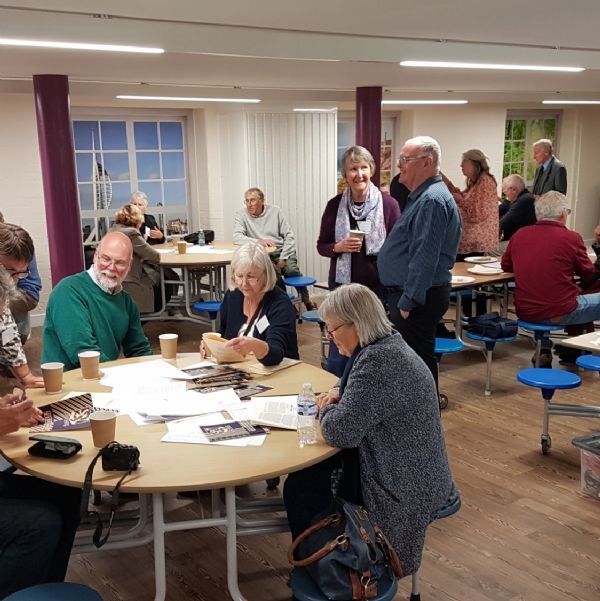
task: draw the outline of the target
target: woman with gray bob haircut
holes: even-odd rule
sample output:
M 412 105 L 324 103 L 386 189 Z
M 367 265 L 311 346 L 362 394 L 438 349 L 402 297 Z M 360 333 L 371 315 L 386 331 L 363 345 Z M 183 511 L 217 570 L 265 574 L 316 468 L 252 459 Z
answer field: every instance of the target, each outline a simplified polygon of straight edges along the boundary
M 294 308 L 286 293 L 276 286 L 276 275 L 271 261 L 267 253 L 259 243 L 247 243 L 234 252 L 230 268 L 231 284 L 223 299 L 220 310 L 220 335 L 229 340 L 226 345 L 241 354 L 253 353 L 258 360 L 265 365 L 277 365 L 286 357 L 299 360 Z
M 333 290 L 319 309 L 329 337 L 335 341 L 341 353 L 349 357 L 345 370 L 337 386 L 318 397 L 322 435 L 326 443 L 343 451 L 320 463 L 289 475 L 283 489 L 290 528 L 294 539 L 310 525 L 314 516 L 325 510 L 332 501 L 331 478 L 333 472 L 342 468 L 343 474 L 338 487 L 338 495 L 346 500 L 364 505 L 375 523 L 379 525 L 398 554 L 404 575 L 412 574 L 419 568 L 427 526 L 436 518 L 437 513 L 457 496 L 451 474 L 441 425 L 436 387 L 431 373 L 424 363 L 391 326 L 377 296 L 370 289 L 358 284 L 350 284 Z

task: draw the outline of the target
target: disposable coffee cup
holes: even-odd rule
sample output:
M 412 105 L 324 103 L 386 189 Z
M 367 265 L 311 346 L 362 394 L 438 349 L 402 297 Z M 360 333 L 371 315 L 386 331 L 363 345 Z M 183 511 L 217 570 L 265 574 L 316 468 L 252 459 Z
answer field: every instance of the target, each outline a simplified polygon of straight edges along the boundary
M 91 428 L 94 447 L 101 448 L 115 440 L 116 420 L 116 413 L 108 410 L 102 410 L 91 413 L 89 417 Z
M 78 354 L 83 379 L 90 380 L 98 379 L 100 375 L 99 370 L 99 365 L 100 353 L 97 351 L 85 351 Z
M 60 392 L 62 389 L 64 364 L 60 362 L 49 362 L 41 365 L 41 368 L 46 392 L 50 394 Z
M 365 234 L 363 231 L 359 230 L 350 230 L 349 232 L 349 236 L 352 238 L 356 238 L 361 240 L 364 238 Z
M 181 254 L 186 254 L 187 247 L 187 243 L 184 241 L 179 241 L 177 244 L 178 253 Z
M 177 354 L 178 334 L 167 333 L 159 335 L 159 341 L 161 350 L 161 354 L 164 359 L 175 359 Z
M 171 238 L 171 242 L 173 246 L 177 247 L 178 243 L 180 242 L 181 238 L 179 235 L 173 235 Z

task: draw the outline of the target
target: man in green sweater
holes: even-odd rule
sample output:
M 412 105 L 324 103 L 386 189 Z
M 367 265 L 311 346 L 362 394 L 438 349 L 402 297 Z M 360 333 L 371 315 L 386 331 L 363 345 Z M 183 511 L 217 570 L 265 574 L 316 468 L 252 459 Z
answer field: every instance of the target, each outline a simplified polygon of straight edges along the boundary
M 95 350 L 100 352 L 100 362 L 116 360 L 122 351 L 125 357 L 152 355 L 152 350 L 142 329 L 138 309 L 130 295 L 122 289 L 122 283 L 130 269 L 132 261 L 132 246 L 128 237 L 120 232 L 107 233 L 96 250 L 93 264 L 88 271 L 67 277 L 60 281 L 50 294 L 44 324 L 42 362 L 57 361 L 64 363 L 66 371 L 80 367 L 78 354 L 83 351 Z

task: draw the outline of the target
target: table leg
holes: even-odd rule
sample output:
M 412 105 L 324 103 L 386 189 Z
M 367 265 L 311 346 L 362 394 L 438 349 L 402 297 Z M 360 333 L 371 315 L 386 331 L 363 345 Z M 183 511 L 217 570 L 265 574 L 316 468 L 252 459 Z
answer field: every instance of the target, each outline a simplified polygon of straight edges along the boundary
M 246 601 L 239 590 L 238 579 L 237 554 L 237 524 L 235 487 L 228 487 L 225 489 L 226 505 L 226 539 L 227 561 L 227 578 L 229 591 L 231 596 L 234 601 Z
M 154 558 L 155 580 L 155 601 L 164 601 L 166 596 L 166 577 L 165 554 L 165 528 L 163 508 L 163 498 L 162 493 L 153 493 L 152 497 L 153 501 L 153 521 L 154 543 Z

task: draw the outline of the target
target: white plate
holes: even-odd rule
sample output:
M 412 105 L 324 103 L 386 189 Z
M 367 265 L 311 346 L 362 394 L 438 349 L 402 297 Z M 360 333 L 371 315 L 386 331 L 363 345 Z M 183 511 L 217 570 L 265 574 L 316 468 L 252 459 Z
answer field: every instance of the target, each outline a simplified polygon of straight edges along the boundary
M 452 276 L 451 281 L 452 284 L 466 284 L 475 282 L 475 278 L 474 277 L 466 276 Z
M 468 272 L 473 273 L 479 275 L 495 275 L 502 274 L 504 270 L 497 268 L 488 268 L 482 265 L 477 265 L 474 267 L 466 269 Z
M 463 260 L 466 262 L 473 263 L 488 263 L 493 262 L 498 260 L 498 258 L 497 257 L 485 256 L 474 256 L 472 257 L 467 257 Z

